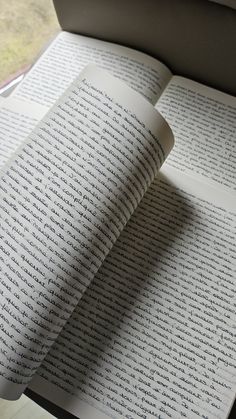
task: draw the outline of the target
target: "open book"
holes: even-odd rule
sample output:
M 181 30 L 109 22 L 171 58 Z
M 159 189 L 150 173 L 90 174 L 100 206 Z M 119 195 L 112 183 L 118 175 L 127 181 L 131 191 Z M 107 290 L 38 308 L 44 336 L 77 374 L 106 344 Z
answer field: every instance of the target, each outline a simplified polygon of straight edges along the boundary
M 232 97 L 181 77 L 173 76 L 165 66 L 147 55 L 119 46 L 62 32 L 42 56 L 10 98 L 0 103 L 0 145 L 10 137 L 12 144 L 2 160 L 0 208 L 0 260 L 1 296 L 0 397 L 16 399 L 27 387 L 80 418 L 226 418 L 234 399 L 236 380 L 235 330 L 236 320 L 235 308 L 236 156 L 235 147 L 236 117 L 236 100 Z M 114 74 L 115 78 L 91 65 L 70 85 L 75 76 L 90 61 Z M 170 129 L 155 108 L 165 117 L 175 135 L 175 147 Z M 25 139 L 27 132 L 47 113 L 31 134 Z

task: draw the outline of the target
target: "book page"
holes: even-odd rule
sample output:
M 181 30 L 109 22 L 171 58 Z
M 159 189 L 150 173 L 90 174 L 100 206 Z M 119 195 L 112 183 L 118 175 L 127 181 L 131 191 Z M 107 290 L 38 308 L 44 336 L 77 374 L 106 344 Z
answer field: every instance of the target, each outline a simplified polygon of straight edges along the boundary
M 81 300 L 81 304 L 76 309 L 43 362 L 31 384 L 31 389 L 82 419 L 115 417 L 124 418 L 188 418 L 225 419 L 234 399 L 236 380 L 235 337 L 235 302 L 236 294 L 235 279 L 236 223 L 235 198 L 225 192 L 220 199 L 217 189 L 208 186 L 204 191 L 201 183 L 165 165 L 151 186 Z
M 118 80 L 94 66 L 89 66 L 40 123 L 5 169 L 0 184 L 0 236 L 1 240 L 0 259 L 1 344 L 0 349 L 0 397 L 18 398 L 27 385 L 55 339 L 69 317 L 147 189 L 153 180 L 173 145 L 173 137 L 168 125 L 148 101 Z
M 143 53 L 124 47 L 114 44 L 66 32 L 61 32 L 55 39 L 50 46 L 36 63 L 13 93 L 12 95 L 22 100 L 26 99 L 50 107 L 86 65 L 93 63 L 106 70 L 115 76 L 124 81 L 131 87 L 145 97 L 154 104 L 172 75 L 165 65 L 161 63 L 157 60 Z
M 34 128 L 38 122 L 44 116 L 47 111 L 47 108 L 37 104 L 20 101 L 11 97 L 9 97 L 0 103 L 0 170 L 9 159 L 11 156 Z
M 175 139 L 175 147 L 168 159 L 168 164 L 203 181 L 221 188 L 235 194 L 236 192 L 236 98 L 194 82 L 190 80 L 174 76 L 158 102 L 156 107 L 169 123 L 174 133 Z

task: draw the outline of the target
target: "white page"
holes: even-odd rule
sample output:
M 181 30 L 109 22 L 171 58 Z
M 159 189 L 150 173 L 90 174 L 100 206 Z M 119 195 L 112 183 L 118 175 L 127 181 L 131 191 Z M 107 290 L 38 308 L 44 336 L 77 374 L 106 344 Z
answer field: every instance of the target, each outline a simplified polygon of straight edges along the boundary
M 236 373 L 235 344 L 235 253 L 236 211 L 235 198 L 226 193 L 219 198 L 218 190 L 210 187 L 203 189 L 202 184 L 185 175 L 180 176 L 176 170 L 165 166 L 160 177 L 152 184 L 82 299 L 44 361 L 30 385 L 31 389 L 82 419 L 115 417 L 180 418 L 226 418 L 235 395 Z
M 47 108 L 41 105 L 18 100 L 11 97 L 9 97 L 0 102 L 1 106 L 0 107 L 0 170 L 11 156 L 34 128 L 38 122 L 44 116 L 47 111 Z
M 0 184 L 1 193 L 0 202 L 0 236 L 1 240 L 0 267 L 2 318 L 2 328 L 0 354 L 0 396 L 13 399 L 19 397 L 77 304 L 79 300 L 155 176 L 173 144 L 172 134 L 167 124 L 155 109 L 142 97 L 118 80 L 91 65 L 70 88 L 40 123 L 5 169 Z
M 171 73 L 164 64 L 153 58 L 147 55 L 131 49 L 114 44 L 66 32 L 61 32 L 55 39 L 50 46 L 44 53 L 12 94 L 15 97 L 32 101 L 48 106 L 52 105 L 74 79 L 87 64 L 93 63 L 104 69 L 125 82 L 148 99 L 152 103 L 154 104 L 165 86 L 171 77 Z
M 187 79 L 174 76 L 165 91 L 156 105 L 156 107 L 169 123 L 175 135 L 175 147 L 168 159 L 168 164 L 209 184 L 217 186 L 232 193 L 236 194 L 236 98 L 205 86 Z

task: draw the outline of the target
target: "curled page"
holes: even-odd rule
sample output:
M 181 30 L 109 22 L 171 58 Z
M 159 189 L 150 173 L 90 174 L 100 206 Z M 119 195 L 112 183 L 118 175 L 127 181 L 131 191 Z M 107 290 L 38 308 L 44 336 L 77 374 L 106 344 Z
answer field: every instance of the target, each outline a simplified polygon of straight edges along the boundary
M 73 84 L 40 123 L 8 164 L 1 179 L 0 216 L 0 301 L 1 305 L 0 362 L 0 396 L 12 399 L 18 398 L 30 381 L 54 341 L 72 313 L 84 291 L 93 278 L 163 163 L 173 144 L 173 138 L 170 128 L 161 116 L 146 100 L 123 83 L 93 66 L 89 66 Z

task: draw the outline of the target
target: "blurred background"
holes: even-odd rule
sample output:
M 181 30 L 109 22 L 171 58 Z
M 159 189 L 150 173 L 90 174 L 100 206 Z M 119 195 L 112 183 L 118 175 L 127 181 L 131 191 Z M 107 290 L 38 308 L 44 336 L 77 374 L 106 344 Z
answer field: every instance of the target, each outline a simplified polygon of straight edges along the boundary
M 35 60 L 40 52 L 58 31 L 59 27 L 53 5 L 52 0 L 0 0 L 0 87 L 2 87 L 27 69 Z

